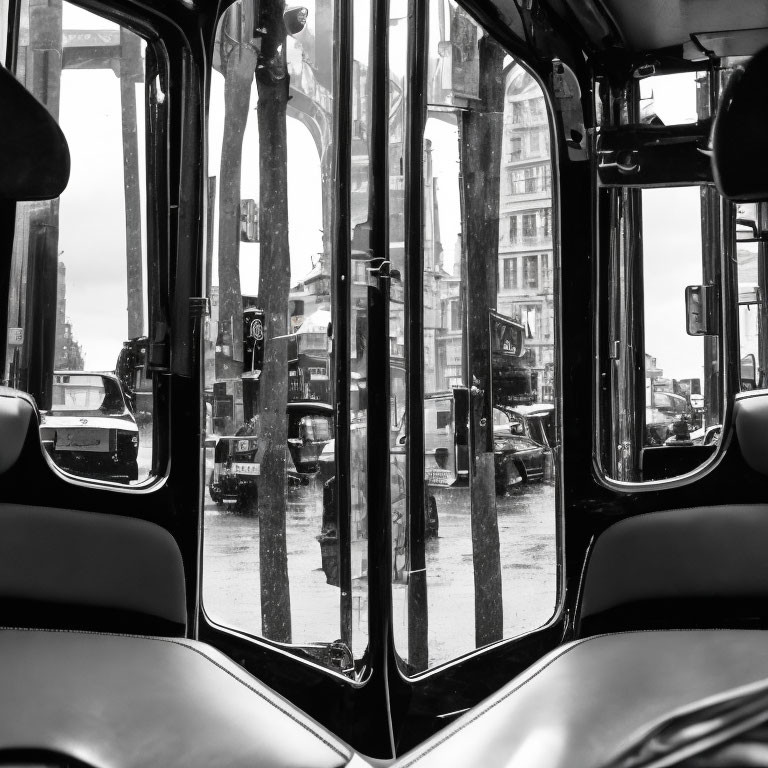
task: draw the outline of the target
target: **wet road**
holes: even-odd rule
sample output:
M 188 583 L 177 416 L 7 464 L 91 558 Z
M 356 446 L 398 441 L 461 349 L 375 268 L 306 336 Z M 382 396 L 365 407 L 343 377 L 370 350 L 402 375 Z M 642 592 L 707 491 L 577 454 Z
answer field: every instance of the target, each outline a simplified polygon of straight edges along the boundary
M 542 484 L 529 486 L 497 501 L 503 589 L 504 636 L 511 637 L 542 625 L 553 614 L 556 596 L 556 558 L 554 486 Z M 440 537 L 427 542 L 428 632 L 430 667 L 474 649 L 474 580 L 468 491 L 461 489 L 435 489 L 440 525 Z M 205 609 L 216 622 L 260 635 L 259 528 L 257 515 L 217 506 L 206 496 L 204 538 L 203 600 Z M 340 638 L 340 588 L 328 584 L 321 566 L 320 545 L 316 539 L 322 524 L 322 487 L 313 481 L 309 485 L 287 489 L 287 539 L 293 640 L 294 644 L 327 643 Z M 353 580 L 352 597 L 353 621 L 351 646 L 356 657 L 362 655 L 367 641 L 367 586 L 365 576 Z M 393 584 L 393 615 L 396 644 L 401 655 L 407 656 L 407 586 Z M 366 544 L 362 541 L 353 556 L 353 571 L 360 566 Z

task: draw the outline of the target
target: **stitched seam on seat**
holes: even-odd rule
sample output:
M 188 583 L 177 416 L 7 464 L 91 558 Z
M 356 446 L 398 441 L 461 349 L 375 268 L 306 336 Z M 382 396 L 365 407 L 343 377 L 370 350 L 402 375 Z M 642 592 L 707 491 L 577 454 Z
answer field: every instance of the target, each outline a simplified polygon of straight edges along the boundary
M 718 509 L 735 506 L 752 508 L 759 507 L 768 507 L 768 504 L 759 502 L 746 502 L 738 504 L 700 504 L 689 506 L 675 507 L 668 509 L 667 508 L 631 514 L 612 523 L 606 528 L 596 537 L 596 542 L 611 528 L 622 523 L 648 516 L 659 515 L 663 515 L 667 513 L 691 511 L 698 509 Z
M 666 630 L 633 630 L 597 635 L 582 639 L 576 642 L 567 649 L 556 656 L 527 678 L 500 698 L 488 705 L 469 720 L 445 735 L 425 751 L 415 756 L 408 762 L 402 764 L 399 768 L 408 768 L 423 758 L 484 715 L 534 679 L 552 664 L 582 644 L 602 638 L 627 634 L 703 631 L 735 631 L 721 628 L 711 628 L 713 629 L 697 630 L 676 629 Z
M 308 724 L 299 719 L 295 715 L 278 704 L 256 688 L 246 682 L 222 665 L 198 649 L 173 639 L 155 636 L 100 632 L 83 630 L 51 629 L 41 629 L 22 627 L 1 627 L 0 631 L 24 631 L 75 634 L 118 637 L 145 640 L 153 640 L 177 645 L 198 654 L 248 689 L 310 733 L 345 760 L 350 757 L 316 731 Z

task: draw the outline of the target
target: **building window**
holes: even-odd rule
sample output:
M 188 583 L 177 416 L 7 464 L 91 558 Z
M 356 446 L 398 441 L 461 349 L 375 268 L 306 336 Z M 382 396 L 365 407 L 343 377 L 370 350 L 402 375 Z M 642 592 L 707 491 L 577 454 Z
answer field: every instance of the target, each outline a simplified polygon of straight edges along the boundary
M 516 161 L 522 159 L 522 137 L 518 136 L 514 136 L 510 138 L 510 161 Z
M 549 269 L 549 262 L 548 253 L 540 254 L 541 266 L 541 279 L 542 287 L 547 288 L 551 285 L 551 277 Z
M 526 338 L 534 339 L 539 336 L 539 330 L 540 308 L 536 305 L 522 305 L 520 308 L 520 320 L 525 329 Z
M 536 155 L 540 154 L 541 148 L 541 133 L 539 130 L 535 130 L 530 133 L 529 138 L 529 150 L 532 155 Z
M 512 289 L 517 288 L 517 269 L 518 267 L 516 258 L 512 258 L 503 260 L 503 285 L 504 289 Z
M 507 179 L 509 194 L 518 194 L 542 192 L 548 194 L 551 186 L 551 173 L 548 165 L 536 165 L 523 169 L 507 169 Z
M 549 193 L 551 189 L 551 166 L 548 164 L 544 164 L 546 165 L 540 166 L 541 170 L 541 178 L 540 191 L 545 193 Z
M 538 255 L 531 255 L 524 258 L 524 287 L 532 289 L 537 289 L 539 284 L 538 273 Z
M 459 301 L 455 299 L 449 302 L 449 314 L 450 330 L 454 331 L 461 330 L 461 317 Z
M 537 168 L 533 167 L 525 168 L 524 175 L 524 187 L 525 193 L 532 193 L 537 191 Z
M 512 215 L 509 219 L 509 239 L 510 243 L 516 243 L 518 238 L 518 230 L 517 225 L 518 223 L 517 216 Z
M 527 238 L 536 237 L 536 213 L 531 214 L 524 214 L 522 217 L 522 231 L 523 237 Z
M 540 219 L 542 223 L 542 232 L 543 236 L 547 237 L 551 236 L 551 210 L 547 208 L 548 209 L 541 209 L 539 212 Z

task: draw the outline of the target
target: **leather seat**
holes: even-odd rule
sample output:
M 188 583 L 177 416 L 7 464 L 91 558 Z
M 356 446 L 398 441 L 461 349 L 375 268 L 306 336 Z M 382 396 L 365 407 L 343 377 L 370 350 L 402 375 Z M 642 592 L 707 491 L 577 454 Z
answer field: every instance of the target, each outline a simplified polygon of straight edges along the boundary
M 184 636 L 186 629 L 185 579 L 180 551 L 173 537 L 158 525 L 137 519 L 49 507 L 0 502 L 0 625 L 45 628 L 59 628 L 130 632 L 136 634 Z M 4 389 L 0 394 L 0 473 L 10 471 L 26 446 L 39 444 L 39 417 L 33 401 L 26 394 Z
M 723 504 L 712 506 L 658 511 L 627 518 L 612 525 L 598 537 L 589 555 L 581 588 L 577 618 L 577 636 L 583 637 L 606 632 L 655 628 L 768 628 L 768 559 L 765 554 L 765 543 L 768 538 L 768 504 Z M 763 476 L 768 476 L 768 393 L 750 392 L 736 396 L 733 412 L 735 441 L 731 441 L 731 450 L 738 450 L 751 469 Z
M 210 768 L 214 766 L 330 768 L 347 765 L 353 758 L 353 750 L 215 649 L 193 640 L 139 637 L 65 631 L 2 629 L 0 635 L 0 751 L 29 747 L 69 755 L 97 768 Z
M 658 628 L 768 628 L 768 560 L 765 553 L 765 543 L 768 538 L 768 504 L 753 504 L 687 508 L 643 514 L 615 523 L 598 538 L 589 557 L 583 582 L 577 625 L 577 636 L 582 637 L 607 632 Z
M 0 503 L 0 759 L 42 755 L 39 764 L 79 764 L 102 768 L 246 766 L 329 768 L 362 761 L 340 740 L 212 647 L 186 638 L 185 584 L 181 556 L 174 538 L 160 526 L 137 519 L 67 509 Z M 40 445 L 35 403 L 23 393 L 0 391 L 0 472 L 10 472 L 23 451 Z
M 671 630 L 620 633 L 593 637 L 568 643 L 546 656 L 495 694 L 393 764 L 398 768 L 444 768 L 474 766 L 490 768 L 597 768 L 611 763 L 653 723 L 678 708 L 764 678 L 768 664 L 768 634 L 758 630 Z

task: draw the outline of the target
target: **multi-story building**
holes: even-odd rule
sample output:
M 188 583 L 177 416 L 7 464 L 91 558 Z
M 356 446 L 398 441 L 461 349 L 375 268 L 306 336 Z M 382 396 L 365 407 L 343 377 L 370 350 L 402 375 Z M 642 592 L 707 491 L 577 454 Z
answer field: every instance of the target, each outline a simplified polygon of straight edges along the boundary
M 60 260 L 58 266 L 57 297 L 57 305 L 54 370 L 84 370 L 84 361 L 81 345 L 75 340 L 71 323 L 66 316 L 66 265 Z
M 515 64 L 509 69 L 506 80 L 499 217 L 499 261 L 497 311 L 521 321 L 526 329 L 526 346 L 531 352 L 529 358 L 532 366 L 538 373 L 538 402 L 551 402 L 553 398 L 552 381 L 554 362 L 554 326 L 551 171 L 548 116 L 541 88 L 526 70 Z

